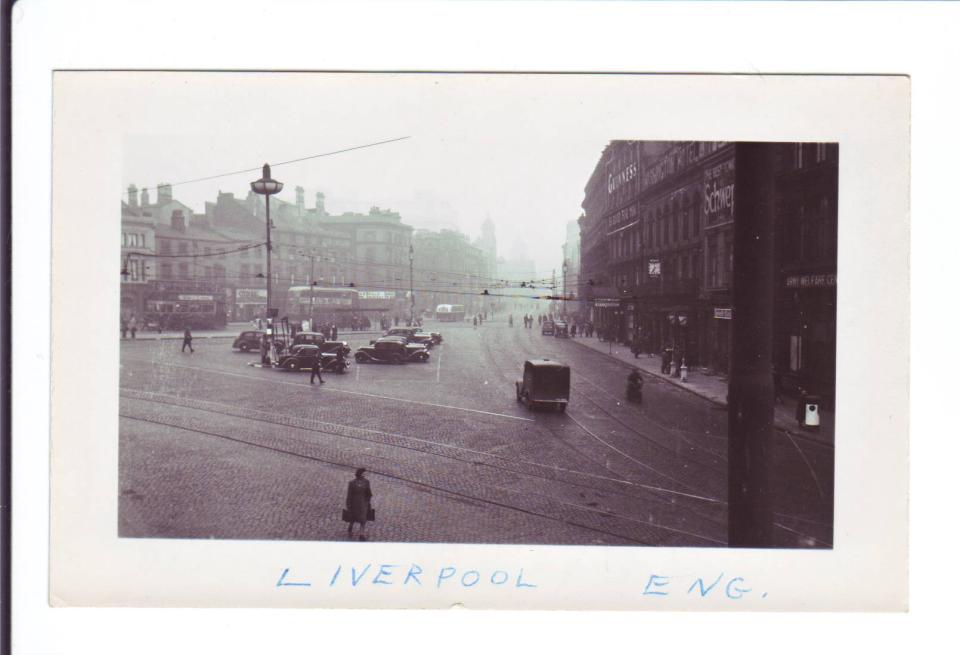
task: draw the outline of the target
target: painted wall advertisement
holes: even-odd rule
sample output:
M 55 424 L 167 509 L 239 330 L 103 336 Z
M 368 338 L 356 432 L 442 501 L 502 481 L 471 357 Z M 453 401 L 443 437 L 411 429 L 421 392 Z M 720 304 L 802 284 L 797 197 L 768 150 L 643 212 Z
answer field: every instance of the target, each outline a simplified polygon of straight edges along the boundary
M 733 219 L 734 199 L 734 163 L 732 159 L 709 168 L 704 171 L 703 208 L 706 226 L 727 222 Z

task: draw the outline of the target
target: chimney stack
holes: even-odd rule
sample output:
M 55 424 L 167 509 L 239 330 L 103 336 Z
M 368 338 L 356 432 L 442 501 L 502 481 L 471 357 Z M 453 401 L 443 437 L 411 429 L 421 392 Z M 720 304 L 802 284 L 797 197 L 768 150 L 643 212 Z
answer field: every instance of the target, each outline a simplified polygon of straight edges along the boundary
M 144 187 L 141 191 L 141 199 L 140 203 L 142 207 L 147 207 L 150 205 L 148 188 Z
M 304 189 L 302 186 L 295 187 L 296 200 L 297 216 L 303 216 L 305 212 L 305 208 Z
M 135 208 L 138 206 L 137 201 L 137 188 L 134 184 L 130 184 L 127 189 L 128 197 L 128 204 L 131 208 Z
M 158 184 L 157 191 L 157 204 L 162 205 L 170 202 L 173 200 L 172 191 L 172 186 L 167 183 Z
M 185 232 L 186 228 L 185 218 L 181 209 L 173 210 L 171 217 L 171 224 L 172 228 L 176 230 L 181 232 Z
M 317 192 L 315 197 L 316 199 L 316 212 L 318 216 L 326 216 L 325 203 L 325 194 L 321 192 Z

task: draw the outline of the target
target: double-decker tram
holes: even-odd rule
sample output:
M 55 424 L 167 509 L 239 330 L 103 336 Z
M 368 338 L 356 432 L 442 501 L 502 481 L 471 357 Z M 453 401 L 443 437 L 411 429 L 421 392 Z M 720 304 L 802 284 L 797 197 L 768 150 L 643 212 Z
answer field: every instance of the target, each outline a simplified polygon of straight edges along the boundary
M 441 304 L 436 306 L 436 320 L 444 322 L 463 322 L 465 315 L 464 305 L 456 304 Z
M 288 289 L 286 310 L 290 320 L 299 322 L 303 321 L 326 322 L 340 324 L 347 321 L 347 318 L 358 308 L 358 291 L 353 288 L 334 288 L 302 286 L 295 286 Z
M 148 293 L 145 299 L 145 311 L 144 318 L 147 325 L 165 329 L 177 330 L 189 327 L 193 329 L 218 329 L 226 327 L 226 298 L 224 293 L 207 291 L 187 292 L 171 290 L 159 290 Z

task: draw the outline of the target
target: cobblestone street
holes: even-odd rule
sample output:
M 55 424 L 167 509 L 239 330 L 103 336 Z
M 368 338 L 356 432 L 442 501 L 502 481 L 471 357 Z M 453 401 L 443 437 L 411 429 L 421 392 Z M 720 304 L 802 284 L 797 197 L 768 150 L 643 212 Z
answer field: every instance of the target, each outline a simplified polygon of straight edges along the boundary
M 432 324 L 445 335 L 427 363 L 396 366 L 352 363 L 346 375 L 328 374 L 324 385 L 309 385 L 309 373 L 290 373 L 250 366 L 258 356 L 231 351 L 229 338 L 198 339 L 195 353 L 180 353 L 180 342 L 155 339 L 121 343 L 119 535 L 126 537 L 340 540 L 348 538 L 340 513 L 354 468 L 367 467 L 378 517 L 366 532 L 372 540 L 414 542 L 724 546 L 726 538 L 726 412 L 715 404 L 652 376 L 647 378 L 642 406 L 621 402 L 628 365 L 566 339 L 557 339 L 501 321 L 490 321 L 478 329 L 466 324 Z M 794 438 L 778 429 L 774 464 L 779 546 L 824 547 L 832 545 L 833 446 Z M 574 374 L 567 413 L 531 411 L 516 402 L 514 386 L 524 360 L 544 356 L 568 362 Z M 345 335 L 354 351 L 373 335 Z

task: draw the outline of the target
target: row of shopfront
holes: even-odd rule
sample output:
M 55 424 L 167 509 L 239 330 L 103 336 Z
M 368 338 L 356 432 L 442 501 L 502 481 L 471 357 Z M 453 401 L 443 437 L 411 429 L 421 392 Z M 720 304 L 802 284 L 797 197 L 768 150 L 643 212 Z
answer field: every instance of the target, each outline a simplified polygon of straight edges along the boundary
M 590 319 L 605 338 L 637 348 L 641 353 L 658 354 L 667 348 L 676 351 L 689 367 L 712 373 L 725 374 L 729 366 L 732 311 L 729 303 L 710 301 L 663 303 L 656 299 L 646 299 L 635 297 L 596 297 L 589 303 Z
M 583 320 L 591 321 L 603 338 L 638 348 L 640 352 L 655 355 L 666 349 L 674 350 L 690 368 L 707 374 L 726 376 L 729 370 L 734 315 L 729 296 L 700 297 L 671 301 L 655 297 L 645 298 L 601 291 L 585 304 Z M 836 298 L 836 273 L 783 274 L 775 293 L 774 316 L 774 369 L 779 373 L 786 391 L 803 388 L 831 395 L 835 373 Z

